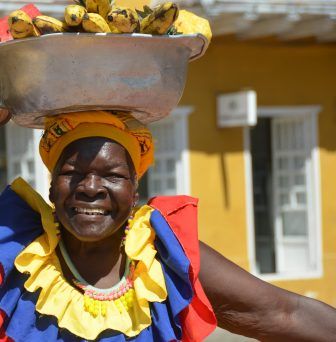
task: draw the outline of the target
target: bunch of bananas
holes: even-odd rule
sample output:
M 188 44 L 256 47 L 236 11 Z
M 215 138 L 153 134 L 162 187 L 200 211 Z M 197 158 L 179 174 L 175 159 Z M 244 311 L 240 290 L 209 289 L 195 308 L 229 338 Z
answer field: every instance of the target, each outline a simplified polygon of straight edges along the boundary
M 14 39 L 38 36 L 44 34 L 64 32 L 116 33 L 116 34 L 137 32 L 155 35 L 173 34 L 194 33 L 202 33 L 209 38 L 210 27 L 207 21 L 186 11 L 179 11 L 178 6 L 172 2 L 166 2 L 152 9 L 145 5 L 142 11 L 118 6 L 111 4 L 110 0 L 74 0 L 78 3 L 66 6 L 64 14 L 64 22 L 49 16 L 41 15 L 31 19 L 26 13 L 21 10 L 14 11 L 9 15 L 8 20 L 10 31 Z M 184 22 L 185 20 L 190 21 L 189 24 Z

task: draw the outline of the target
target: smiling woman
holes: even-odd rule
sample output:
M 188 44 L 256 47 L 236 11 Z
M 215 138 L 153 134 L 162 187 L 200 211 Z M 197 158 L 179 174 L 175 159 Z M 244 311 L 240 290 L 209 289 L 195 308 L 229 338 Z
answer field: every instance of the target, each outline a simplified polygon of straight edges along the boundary
M 51 172 L 50 200 L 55 209 L 51 209 L 23 180 L 18 180 L 5 190 L 0 200 L 0 221 L 3 226 L 0 233 L 5 233 L 18 240 L 19 244 L 3 251 L 11 257 L 0 261 L 3 266 L 4 291 L 6 291 L 6 280 L 16 275 L 19 281 L 7 285 L 17 287 L 21 293 L 16 302 L 5 298 L 2 303 L 6 334 L 16 341 L 22 341 L 27 334 L 32 336 L 32 341 L 71 341 L 77 337 L 85 340 L 120 341 L 133 337 L 137 341 L 159 341 L 184 340 L 200 341 L 212 331 L 216 324 L 215 316 L 198 280 L 199 257 L 196 221 L 196 199 L 180 196 L 153 199 L 150 203 L 135 211 L 138 200 L 138 181 L 153 161 L 153 144 L 150 132 L 129 114 L 118 112 L 81 112 L 53 117 L 47 120 L 44 134 L 40 143 L 40 155 Z M 24 217 L 35 217 L 34 221 L 25 225 L 26 233 L 22 235 L 20 219 L 24 210 L 31 212 Z M 17 209 L 15 218 L 3 209 L 9 202 Z M 22 320 L 22 311 L 29 317 L 20 329 L 15 329 L 15 324 Z M 187 222 L 190 229 L 181 231 L 180 227 Z M 23 311 L 13 310 L 15 306 L 24 307 Z

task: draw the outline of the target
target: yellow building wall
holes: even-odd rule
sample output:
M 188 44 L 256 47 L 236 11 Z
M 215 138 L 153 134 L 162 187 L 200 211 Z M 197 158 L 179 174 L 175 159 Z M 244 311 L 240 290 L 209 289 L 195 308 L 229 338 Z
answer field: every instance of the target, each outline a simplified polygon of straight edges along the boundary
M 181 103 L 185 105 L 193 105 L 195 110 L 189 119 L 191 183 L 191 194 L 200 198 L 200 210 L 199 214 L 200 238 L 226 256 L 243 267 L 249 270 L 246 210 L 245 169 L 243 150 L 243 128 L 226 128 L 220 129 L 216 127 L 216 94 L 250 88 L 256 90 L 258 97 L 258 106 L 269 106 L 322 105 L 322 111 L 319 115 L 319 142 L 320 150 L 322 226 L 323 242 L 323 277 L 318 279 L 278 281 L 274 284 L 305 295 L 309 292 L 324 301 L 336 306 L 336 95 L 336 45 L 324 45 L 306 42 L 285 44 L 273 41 L 239 42 L 233 39 L 215 38 L 204 58 L 190 64 L 189 74 L 184 96 Z

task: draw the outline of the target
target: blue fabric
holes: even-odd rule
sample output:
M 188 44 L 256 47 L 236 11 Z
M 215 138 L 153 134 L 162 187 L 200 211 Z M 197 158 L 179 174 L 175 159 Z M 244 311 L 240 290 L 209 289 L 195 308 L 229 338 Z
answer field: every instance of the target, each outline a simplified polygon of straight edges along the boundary
M 42 315 L 35 311 L 35 307 L 39 292 L 30 293 L 24 289 L 24 283 L 27 277 L 16 270 L 13 265 L 15 257 L 31 242 L 43 232 L 40 216 L 35 212 L 13 191 L 8 186 L 0 197 L 0 263 L 5 271 L 5 280 L 0 289 L 0 309 L 4 311 L 8 318 L 6 322 L 6 334 L 16 342 L 45 342 L 82 342 L 87 341 L 76 336 L 65 329 L 59 329 L 56 318 L 52 316 Z M 105 331 L 95 340 L 102 342 L 121 342 L 125 341 L 144 342 L 154 341 L 159 342 L 177 341 L 181 339 L 182 335 L 179 313 L 191 302 L 193 295 L 192 289 L 188 274 L 190 263 L 177 239 L 167 223 L 159 212 L 155 210 L 151 216 L 151 224 L 156 232 L 155 244 L 158 252 L 158 259 L 162 265 L 169 297 L 164 303 L 151 303 L 152 325 L 133 338 L 127 338 L 118 332 L 110 330 Z
M 155 246 L 158 252 L 158 257 L 161 262 L 164 272 L 166 285 L 169 296 L 165 303 L 153 303 L 153 310 L 152 319 L 155 325 L 166 327 L 158 332 L 157 340 L 169 341 L 176 339 L 180 340 L 182 337 L 182 331 L 179 319 L 179 314 L 183 309 L 189 305 L 193 296 L 193 292 L 191 284 L 189 280 L 189 272 L 190 262 L 173 232 L 164 218 L 159 211 L 154 210 L 151 215 L 150 222 L 156 234 Z
M 1 263 L 4 270 L 4 278 L 3 285 L 14 266 L 14 260 L 19 253 L 32 241 L 42 234 L 43 230 L 41 224 L 40 215 L 31 209 L 27 203 L 25 202 L 8 186 L 3 192 L 0 197 L 0 247 Z

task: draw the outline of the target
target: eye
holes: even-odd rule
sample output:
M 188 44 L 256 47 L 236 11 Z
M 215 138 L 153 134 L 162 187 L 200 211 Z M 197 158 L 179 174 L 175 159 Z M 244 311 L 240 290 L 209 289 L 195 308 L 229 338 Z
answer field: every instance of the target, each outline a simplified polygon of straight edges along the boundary
M 74 170 L 61 170 L 60 175 L 65 176 L 77 176 L 81 174 L 78 171 Z
M 112 173 L 108 173 L 105 178 L 109 180 L 119 180 L 128 179 L 130 178 L 126 175 L 122 173 L 118 172 L 110 172 Z

